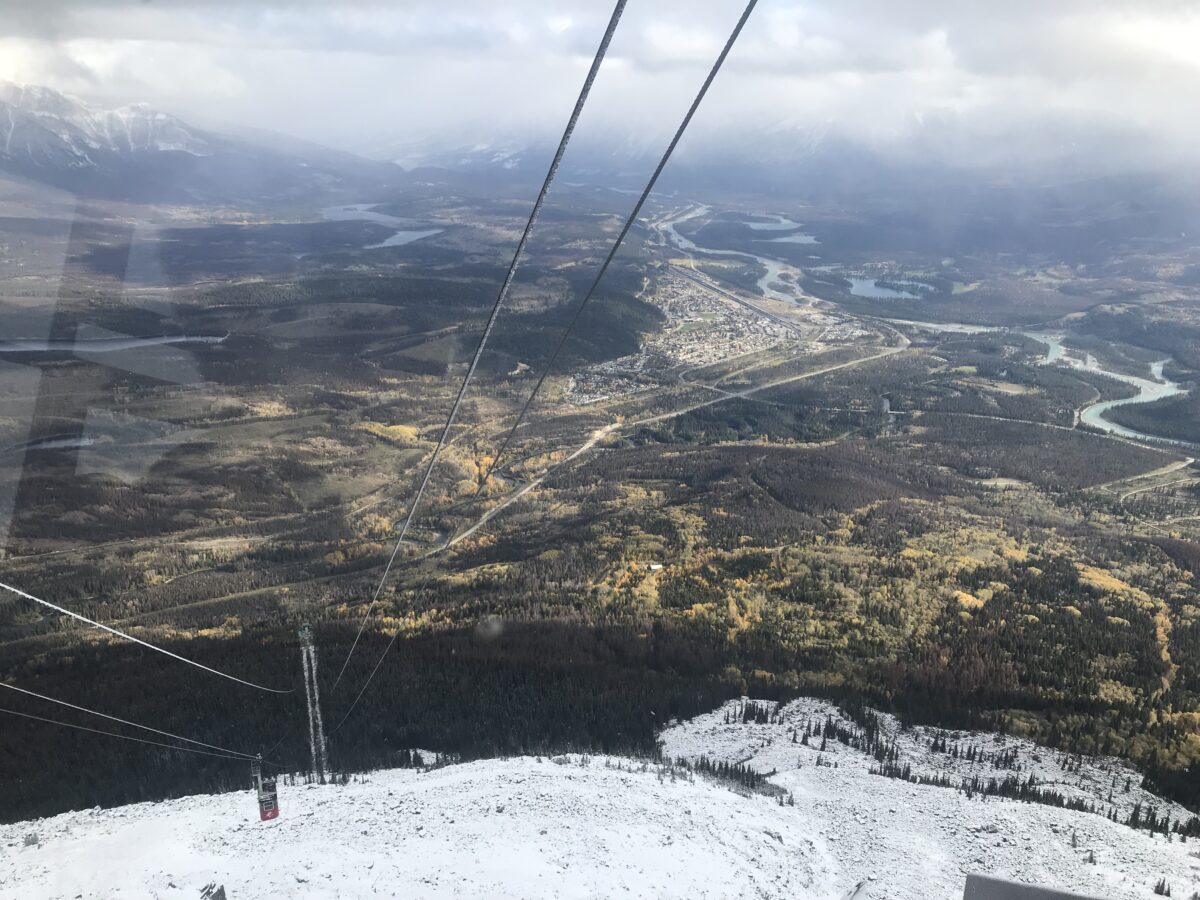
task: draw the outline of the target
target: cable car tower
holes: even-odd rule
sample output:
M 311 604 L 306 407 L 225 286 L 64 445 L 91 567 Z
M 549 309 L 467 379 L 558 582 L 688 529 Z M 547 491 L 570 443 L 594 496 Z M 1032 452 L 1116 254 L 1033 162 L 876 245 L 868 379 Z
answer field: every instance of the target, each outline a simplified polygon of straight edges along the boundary
M 328 777 L 328 765 L 325 734 L 319 700 L 319 686 L 317 678 L 317 659 L 311 627 L 306 625 L 298 631 L 301 641 L 302 661 L 308 710 L 311 762 L 312 771 L 316 774 L 320 784 L 325 784 Z

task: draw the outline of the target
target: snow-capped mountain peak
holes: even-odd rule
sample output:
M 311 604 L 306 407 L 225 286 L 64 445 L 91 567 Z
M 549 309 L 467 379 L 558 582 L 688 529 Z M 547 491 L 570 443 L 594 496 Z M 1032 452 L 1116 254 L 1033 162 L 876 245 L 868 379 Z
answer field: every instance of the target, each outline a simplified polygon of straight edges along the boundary
M 208 156 L 213 152 L 210 142 L 178 119 L 140 103 L 109 109 L 97 108 L 69 95 L 41 86 L 0 84 L 0 159 L 12 165 L 46 168 L 102 169 L 133 155 L 147 153 L 184 153 L 196 156 Z
M 263 131 L 240 136 L 199 129 L 178 117 L 138 101 L 105 108 L 47 87 L 0 82 L 0 172 L 80 195 L 139 203 L 146 202 L 278 202 L 279 198 L 324 196 L 347 190 L 381 192 L 403 174 L 394 167 Z

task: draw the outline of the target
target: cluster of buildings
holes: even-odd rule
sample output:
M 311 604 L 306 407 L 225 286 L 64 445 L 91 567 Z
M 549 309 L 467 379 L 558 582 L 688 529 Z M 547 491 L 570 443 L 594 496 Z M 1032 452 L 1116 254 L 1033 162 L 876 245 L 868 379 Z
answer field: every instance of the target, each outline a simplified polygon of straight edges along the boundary
M 660 331 L 646 337 L 638 353 L 589 367 L 573 376 L 566 398 L 569 402 L 582 405 L 634 393 L 660 385 L 668 374 L 674 375 L 799 340 L 794 330 L 779 322 L 758 314 L 686 278 L 673 274 L 666 274 L 659 278 L 656 294 L 649 298 L 665 314 L 667 321 Z

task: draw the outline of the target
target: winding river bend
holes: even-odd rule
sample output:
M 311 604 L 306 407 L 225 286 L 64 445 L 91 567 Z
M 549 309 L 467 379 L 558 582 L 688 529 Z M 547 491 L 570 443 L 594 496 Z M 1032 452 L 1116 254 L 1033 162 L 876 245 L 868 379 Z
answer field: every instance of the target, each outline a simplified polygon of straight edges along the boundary
M 794 303 L 797 297 L 789 291 L 781 291 L 775 285 L 783 283 L 780 276 L 785 271 L 797 276 L 800 272 L 787 264 L 746 251 L 725 250 L 702 247 L 680 233 L 675 226 L 681 222 L 705 215 L 711 210 L 707 205 L 699 205 L 677 215 L 660 221 L 655 226 L 663 231 L 674 245 L 685 252 L 696 252 L 706 255 L 727 256 L 753 259 L 765 268 L 765 274 L 758 279 L 757 286 L 765 297 Z M 783 219 L 788 225 L 772 223 L 754 223 L 749 226 L 755 230 L 769 231 L 792 227 L 795 223 Z
M 1128 384 L 1137 389 L 1137 393 L 1129 398 L 1094 402 L 1079 411 L 1079 421 L 1093 428 L 1122 437 L 1150 442 L 1188 446 L 1186 443 L 1125 427 L 1105 417 L 1105 412 L 1124 406 L 1152 402 L 1187 393 L 1180 385 L 1165 378 L 1163 371 L 1168 360 L 1159 361 L 1151 365 L 1151 379 L 1134 376 L 1104 368 L 1092 354 L 1088 353 L 1082 358 L 1066 352 L 1063 342 L 1071 337 L 1069 332 L 1025 331 L 960 323 L 939 323 L 892 319 L 887 319 L 893 324 L 920 328 L 925 330 L 969 334 L 1003 331 L 1021 334 L 1048 347 L 1041 364 L 1065 365 L 1082 371 L 1093 372 Z
M 1122 437 L 1158 442 L 1181 443 L 1123 426 L 1108 419 L 1103 415 L 1108 411 L 1122 406 L 1152 402 L 1188 392 L 1164 377 L 1163 372 L 1167 360 L 1156 361 L 1151 367 L 1152 380 L 1104 369 L 1092 354 L 1088 353 L 1083 359 L 1064 354 L 1062 342 L 1067 335 L 1032 332 L 1024 332 L 1027 336 L 1047 345 L 1048 349 L 1045 363 L 1064 363 L 1074 368 L 1104 375 L 1135 387 L 1138 392 L 1134 397 L 1093 403 L 1080 411 L 1080 422 Z
M 1186 389 L 1164 377 L 1163 372 L 1167 359 L 1151 365 L 1152 380 L 1105 369 L 1093 355 L 1087 353 L 1082 359 L 1064 351 L 1063 342 L 1071 337 L 1069 332 L 1026 331 L 960 323 L 939 323 L 892 319 L 885 319 L 892 324 L 953 333 L 974 334 L 992 331 L 1012 331 L 1046 345 L 1047 351 L 1042 363 L 1062 365 L 1106 376 L 1137 388 L 1137 394 L 1129 398 L 1095 402 L 1079 411 L 1079 422 L 1116 436 L 1160 444 L 1191 445 L 1123 426 L 1105 417 L 1105 413 L 1118 407 L 1151 402 L 1187 393 Z M 795 302 L 797 297 L 789 291 L 778 289 L 786 286 L 779 277 L 785 272 L 797 277 L 803 273 L 794 266 L 747 251 L 705 248 L 679 233 L 676 224 L 707 214 L 711 208 L 705 205 L 697 205 L 661 220 L 656 225 L 679 250 L 707 255 L 751 258 L 764 267 L 766 272 L 758 281 L 758 288 L 767 298 Z M 876 286 L 873 279 L 850 279 L 852 284 L 867 296 L 905 296 L 902 292 Z M 783 216 L 773 216 L 775 223 L 748 223 L 752 230 L 771 231 L 801 226 Z M 877 293 L 867 293 L 867 281 Z

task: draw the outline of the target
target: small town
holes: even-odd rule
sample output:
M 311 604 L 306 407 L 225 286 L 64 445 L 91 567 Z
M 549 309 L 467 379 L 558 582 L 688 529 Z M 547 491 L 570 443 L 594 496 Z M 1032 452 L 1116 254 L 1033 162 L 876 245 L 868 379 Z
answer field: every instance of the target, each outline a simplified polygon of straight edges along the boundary
M 808 322 L 791 328 L 765 315 L 761 315 L 715 291 L 708 290 L 695 280 L 671 273 L 660 278 L 656 292 L 647 298 L 661 309 L 667 320 L 662 330 L 645 338 L 639 352 L 586 368 L 573 376 L 567 395 L 569 402 L 582 405 L 634 393 L 659 385 L 665 373 L 698 369 L 726 360 L 774 348 L 798 350 L 803 342 L 797 328 L 808 328 Z

